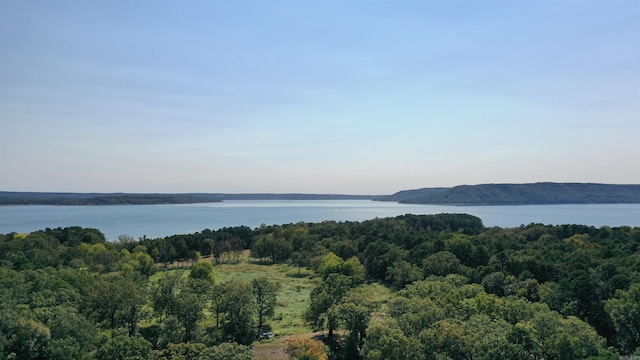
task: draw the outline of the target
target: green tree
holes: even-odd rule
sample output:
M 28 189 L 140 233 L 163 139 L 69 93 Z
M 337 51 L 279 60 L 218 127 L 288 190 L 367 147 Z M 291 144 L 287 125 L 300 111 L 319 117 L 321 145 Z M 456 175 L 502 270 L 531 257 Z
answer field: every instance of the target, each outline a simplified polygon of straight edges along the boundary
M 392 266 L 388 268 L 387 280 L 389 280 L 392 282 L 392 286 L 396 289 L 402 289 L 406 285 L 422 279 L 422 273 L 421 269 L 406 261 L 395 261 Z
M 105 324 L 109 329 L 114 329 L 120 325 L 125 325 L 129 331 L 129 335 L 133 336 L 136 332 L 142 306 L 147 302 L 142 288 L 143 283 L 129 276 L 117 275 L 107 275 L 102 277 L 89 294 L 85 307 L 88 313 L 100 323 Z
M 262 236 L 256 239 L 251 247 L 251 256 L 256 259 L 257 259 L 261 262 L 265 262 L 271 254 L 271 247 L 272 239 Z
M 354 286 L 363 282 L 365 278 L 365 268 L 357 257 L 353 256 L 342 263 L 339 270 L 341 273 L 351 278 L 353 286 Z
M 596 356 L 605 349 L 605 344 L 602 338 L 598 336 L 594 329 L 574 316 L 563 318 L 557 313 L 543 310 L 536 313 L 530 321 L 532 328 L 532 332 L 537 339 L 536 341 L 542 344 L 541 356 L 545 358 L 564 359 L 579 359 L 586 358 L 590 356 Z
M 273 316 L 278 293 L 280 291 L 281 287 L 280 283 L 270 280 L 265 276 L 252 279 L 253 292 L 256 300 L 258 319 L 258 329 L 262 329 L 263 325 L 263 321 L 265 317 Z
M 175 315 L 170 315 L 165 318 L 160 326 L 157 343 L 160 348 L 166 348 L 169 344 L 176 343 L 181 343 L 184 339 L 184 331 L 180 322 Z
M 305 251 L 296 251 L 291 254 L 291 263 L 297 266 L 298 270 L 298 276 L 300 276 L 301 272 L 301 268 L 304 266 L 309 266 L 311 258 L 311 252 Z
M 214 284 L 211 290 L 211 305 L 210 310 L 215 314 L 216 318 L 216 327 L 218 327 L 220 323 L 220 316 L 224 313 L 224 309 L 226 302 L 225 286 L 221 284 Z
M 331 274 L 341 274 L 349 277 L 354 285 L 363 282 L 365 275 L 365 269 L 357 257 L 352 257 L 346 261 L 332 252 L 330 252 L 323 256 L 318 270 L 324 281 Z
M 199 360 L 252 360 L 252 355 L 251 348 L 245 345 L 234 343 L 225 342 L 219 345 L 210 347 L 210 348 L 204 350 L 201 354 Z
M 212 283 L 214 282 L 214 278 L 213 265 L 209 262 L 200 262 L 195 264 L 190 273 L 188 278 L 192 279 L 203 280 Z
M 87 353 L 95 349 L 98 331 L 94 323 L 90 321 L 76 311 L 75 307 L 56 307 L 49 324 L 51 338 L 55 341 L 66 341 L 63 347 L 63 342 L 59 342 L 51 346 L 56 350 L 64 348 L 64 352 L 60 351 L 57 356 L 53 357 L 59 358 L 65 353 L 72 358 L 78 358 L 83 353 Z
M 215 242 L 214 240 L 210 238 L 207 238 L 203 240 L 203 253 L 207 255 L 208 256 L 212 256 L 214 253 L 215 246 Z
M 184 337 L 183 341 L 186 343 L 190 342 L 194 339 L 194 335 L 198 327 L 198 323 L 202 318 L 204 305 L 201 296 L 195 293 L 188 291 L 184 291 L 176 298 L 174 308 L 171 313 L 176 316 L 181 325 L 184 329 Z
M 224 284 L 225 289 L 224 306 L 226 313 L 226 320 L 223 328 L 226 335 L 233 341 L 243 345 L 250 345 L 253 341 L 256 335 L 253 320 L 257 312 L 257 307 L 252 285 L 250 282 L 233 280 Z
M 4 352 L 8 359 L 24 360 L 37 359 L 45 359 L 51 339 L 50 329 L 43 324 L 35 320 L 20 317 L 13 325 L 11 330 L 11 334 L 5 341 Z
M 372 306 L 363 294 L 358 294 L 354 296 L 354 292 L 350 292 L 339 304 L 334 305 L 328 310 L 330 318 L 336 319 L 336 323 L 341 323 L 348 333 L 344 348 L 345 358 L 351 358 L 358 357 L 359 350 L 366 335 L 366 330 L 371 316 Z
M 214 284 L 214 276 L 213 265 L 209 262 L 200 262 L 195 264 L 193 268 L 189 274 L 187 284 L 189 291 L 197 294 L 205 298 L 209 297 L 211 291 Z
M 344 264 L 344 260 L 332 252 L 328 252 L 322 259 L 320 265 L 317 271 L 321 275 L 324 280 L 331 274 L 336 273 L 341 273 L 341 269 L 343 264 Z
M 465 334 L 464 328 L 459 324 L 454 321 L 444 320 L 436 323 L 428 329 L 420 333 L 419 339 L 423 346 L 428 359 L 436 359 L 443 356 L 452 359 L 467 359 L 472 358 L 470 345 L 467 341 Z
M 485 276 L 482 280 L 482 284 L 484 289 L 487 293 L 494 294 L 498 296 L 504 296 L 505 292 L 505 274 L 502 272 L 494 272 Z
M 461 264 L 460 260 L 452 253 L 448 251 L 441 251 L 427 257 L 423 262 L 423 269 L 425 277 L 432 275 L 441 276 L 445 276 L 451 274 L 455 274 L 459 272 Z
M 367 329 L 367 336 L 362 347 L 362 355 L 365 360 L 398 360 L 413 359 L 415 360 L 422 359 L 421 350 L 422 345 L 414 338 L 407 337 L 399 327 L 395 320 L 390 319 L 379 321 L 374 321 Z
M 605 307 L 614 324 L 616 332 L 615 339 L 617 348 L 624 354 L 634 354 L 640 346 L 640 284 L 636 283 L 631 286 L 628 291 L 618 290 L 615 297 L 607 301 Z
M 148 358 L 151 351 L 152 345 L 146 339 L 139 337 L 133 337 L 118 335 L 110 339 L 103 345 L 99 348 L 95 356 L 95 360 L 143 360 Z
M 137 271 L 142 275 L 148 277 L 155 273 L 156 269 L 156 266 L 153 259 L 149 254 L 141 252 L 135 252 L 131 255 L 131 259 L 134 270 Z
M 305 319 L 313 326 L 317 328 L 323 328 L 326 322 L 328 330 L 328 337 L 332 338 L 334 330 L 336 329 L 338 319 L 333 315 L 336 315 L 328 310 L 333 306 L 339 304 L 343 297 L 351 287 L 352 281 L 348 276 L 336 273 L 330 273 L 325 280 L 311 291 L 309 307 L 305 313 Z
M 473 247 L 469 236 L 461 234 L 455 234 L 453 238 L 449 240 L 445 241 L 445 249 L 453 254 L 460 260 L 462 264 L 466 265 L 470 265 L 473 252 Z
M 171 316 L 180 324 L 179 328 L 183 330 L 183 334 L 182 341 L 186 343 L 194 340 L 198 327 L 198 323 L 204 316 L 203 311 L 205 306 L 206 300 L 210 295 L 210 287 L 204 290 L 199 285 L 203 286 L 210 283 L 210 275 L 208 275 L 207 266 L 205 266 L 203 271 L 198 269 L 195 276 L 191 276 L 186 279 L 182 279 L 182 272 L 174 271 L 168 273 L 164 278 L 160 279 L 152 291 L 152 306 L 161 319 L 171 317 Z M 174 332 L 170 329 L 164 329 L 172 333 Z M 199 278 L 198 276 L 204 277 L 205 279 Z M 169 336 L 174 339 L 174 335 Z
M 200 360 L 204 351 L 206 350 L 206 346 L 201 343 L 171 343 L 163 350 L 159 352 L 154 352 L 154 357 L 171 360 Z
M 152 306 L 156 314 L 158 314 L 161 319 L 170 314 L 175 306 L 176 298 L 181 290 L 182 282 L 182 272 L 178 271 L 169 271 L 165 276 L 158 280 L 157 284 L 152 288 Z

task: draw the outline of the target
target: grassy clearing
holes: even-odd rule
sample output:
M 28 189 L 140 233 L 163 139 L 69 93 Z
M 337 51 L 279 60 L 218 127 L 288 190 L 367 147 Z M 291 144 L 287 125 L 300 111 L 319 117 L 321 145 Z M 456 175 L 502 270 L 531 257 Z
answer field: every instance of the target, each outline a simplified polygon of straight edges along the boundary
M 311 290 L 316 285 L 310 276 L 311 272 L 303 271 L 301 277 L 297 277 L 297 268 L 279 264 L 273 265 L 263 265 L 247 262 L 237 264 L 228 264 L 218 265 L 214 267 L 216 281 L 223 282 L 231 280 L 251 280 L 258 277 L 264 276 L 281 283 L 282 288 L 277 298 L 277 305 L 275 311 L 275 316 L 267 321 L 275 335 L 289 335 L 310 332 L 310 327 L 303 322 L 302 317 L 308 305 Z
M 267 265 L 258 263 L 253 259 L 249 257 L 249 252 L 247 251 L 242 254 L 238 263 L 214 265 L 214 277 L 217 284 L 232 280 L 244 280 L 249 281 L 257 277 L 266 276 L 271 280 L 280 281 L 282 288 L 277 298 L 277 304 L 274 317 L 266 321 L 276 336 L 285 336 L 312 332 L 310 327 L 303 320 L 303 315 L 308 306 L 310 293 L 315 284 L 313 277 L 313 272 L 304 269 L 300 270 L 296 267 L 280 264 Z M 150 282 L 154 283 L 171 271 L 181 271 L 186 278 L 190 272 L 190 266 L 182 268 L 175 266 L 169 269 L 159 271 L 150 278 Z M 207 310 L 205 310 L 206 317 L 202 324 L 204 326 L 210 326 L 215 324 L 215 320 Z M 199 261 L 212 261 L 212 258 L 204 258 Z
M 283 287 L 279 293 L 274 317 L 266 321 L 276 336 L 276 338 L 253 343 L 253 358 L 266 360 L 285 359 L 289 357 L 285 352 L 288 340 L 294 337 L 310 338 L 315 337 L 321 337 L 322 332 L 314 332 L 303 320 L 303 315 L 308 306 L 311 291 L 316 285 L 318 281 L 313 272 L 303 269 L 298 273 L 298 268 L 282 264 L 265 265 L 257 263 L 245 253 L 239 263 L 214 265 L 214 279 L 218 283 L 234 280 L 244 280 L 248 281 L 261 276 L 267 276 L 269 279 L 279 281 Z M 371 302 L 377 305 L 371 318 L 379 317 L 386 312 L 386 304 L 392 295 L 391 289 L 377 283 L 362 285 Z M 151 277 L 151 282 L 155 282 L 168 271 L 183 271 L 183 276 L 187 277 L 191 269 L 186 267 L 182 269 L 160 271 Z M 207 312 L 207 318 L 201 324 L 206 327 L 214 325 L 215 319 Z M 211 259 L 201 259 L 201 261 L 211 261 Z
M 391 298 L 393 294 L 392 290 L 385 286 L 381 284 L 377 283 L 372 283 L 368 284 L 362 285 L 363 291 L 367 294 L 367 298 L 371 303 L 375 304 L 375 310 L 373 314 L 374 316 L 378 313 L 385 313 L 387 310 L 387 303 Z

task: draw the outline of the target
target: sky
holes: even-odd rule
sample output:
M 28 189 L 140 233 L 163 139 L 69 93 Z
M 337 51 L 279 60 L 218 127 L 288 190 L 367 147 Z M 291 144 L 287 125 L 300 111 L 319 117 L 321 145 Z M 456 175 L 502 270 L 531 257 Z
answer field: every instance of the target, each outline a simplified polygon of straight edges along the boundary
M 105 192 L 166 192 L 391 194 L 401 190 L 466 184 L 552 182 L 640 183 L 640 1 L 525 1 L 312 1 L 242 1 L 0 0 L 0 191 Z

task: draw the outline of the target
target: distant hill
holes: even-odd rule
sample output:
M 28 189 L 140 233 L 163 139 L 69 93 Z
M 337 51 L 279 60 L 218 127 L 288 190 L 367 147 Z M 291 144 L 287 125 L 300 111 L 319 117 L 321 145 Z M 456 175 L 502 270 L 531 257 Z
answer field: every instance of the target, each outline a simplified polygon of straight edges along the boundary
M 333 194 L 307 194 L 291 193 L 287 194 L 267 193 L 256 193 L 252 194 L 207 194 L 210 195 L 214 195 L 221 200 L 371 200 L 377 196 L 372 195 L 355 195 Z
M 413 199 L 426 197 L 450 189 L 446 187 L 436 187 L 432 188 L 424 188 L 413 190 L 408 190 L 400 191 L 392 195 L 387 195 L 375 197 L 373 200 L 380 201 L 388 201 L 401 202 Z
M 400 200 L 401 203 L 428 204 L 482 205 L 558 204 L 640 203 L 640 185 L 622 185 L 583 183 L 557 183 L 546 182 L 542 183 L 520 184 L 498 184 L 464 185 L 458 186 L 442 191 Z
M 0 205 L 119 205 L 144 205 L 201 203 L 220 202 L 226 200 L 357 200 L 371 200 L 374 196 L 322 194 L 232 194 L 208 193 L 162 194 L 120 193 L 57 193 L 35 192 L 16 192 L 0 191 Z
M 0 205 L 137 205 L 170 204 L 201 203 L 206 202 L 219 202 L 221 200 L 196 194 L 138 194 L 116 193 L 63 193 L 29 192 L 0 192 Z
M 362 200 L 393 201 L 401 203 L 424 204 L 473 205 L 514 205 L 537 204 L 569 204 L 640 203 L 640 185 L 622 185 L 583 183 L 558 183 L 544 182 L 527 184 L 498 184 L 462 185 L 449 188 L 439 187 L 400 191 L 392 195 L 379 196 L 369 195 L 317 194 L 303 194 L 291 193 L 287 194 L 265 193 L 241 194 L 206 193 L 162 194 L 126 193 L 65 193 L 19 192 L 0 191 L 0 205 L 134 205 L 179 204 L 218 202 L 226 200 Z

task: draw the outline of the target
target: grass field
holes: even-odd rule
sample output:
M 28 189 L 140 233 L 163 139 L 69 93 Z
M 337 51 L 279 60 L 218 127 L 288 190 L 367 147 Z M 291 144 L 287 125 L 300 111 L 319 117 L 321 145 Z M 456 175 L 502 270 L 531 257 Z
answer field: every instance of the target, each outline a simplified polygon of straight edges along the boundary
M 238 263 L 214 265 L 214 275 L 216 283 L 225 282 L 231 280 L 250 280 L 262 276 L 266 276 L 271 280 L 279 281 L 282 287 L 277 299 L 277 304 L 274 317 L 266 320 L 265 324 L 270 326 L 276 338 L 253 343 L 253 358 L 263 360 L 287 359 L 288 357 L 285 352 L 287 341 L 293 337 L 318 338 L 322 337 L 322 332 L 314 332 L 303 320 L 303 315 L 309 304 L 311 291 L 319 280 L 311 271 L 302 269 L 298 275 L 298 268 L 283 264 L 276 264 L 270 265 L 260 264 L 250 257 L 247 250 Z M 391 296 L 391 290 L 379 284 L 366 284 L 363 288 L 372 302 L 379 305 L 373 314 L 386 312 L 386 302 Z M 207 312 L 207 317 L 202 323 L 204 327 L 214 325 L 215 319 Z M 174 271 L 167 270 L 156 273 L 151 279 L 152 282 L 162 277 L 166 271 Z M 184 277 L 188 276 L 191 267 L 184 267 Z M 211 261 L 211 259 L 202 259 L 199 261 Z
M 232 279 L 249 280 L 262 276 L 266 276 L 271 280 L 279 281 L 282 287 L 277 299 L 277 305 L 275 311 L 275 316 L 271 319 L 267 319 L 266 323 L 272 327 L 272 331 L 278 336 L 311 332 L 311 328 L 302 321 L 303 314 L 308 305 L 311 290 L 315 285 L 310 272 L 301 272 L 302 277 L 297 277 L 297 269 L 286 265 L 261 265 L 249 262 L 242 262 L 238 264 L 220 265 L 214 266 L 216 281 L 224 282 Z

